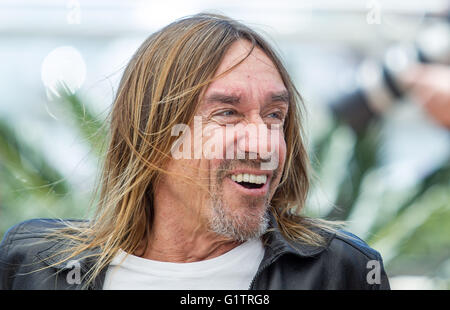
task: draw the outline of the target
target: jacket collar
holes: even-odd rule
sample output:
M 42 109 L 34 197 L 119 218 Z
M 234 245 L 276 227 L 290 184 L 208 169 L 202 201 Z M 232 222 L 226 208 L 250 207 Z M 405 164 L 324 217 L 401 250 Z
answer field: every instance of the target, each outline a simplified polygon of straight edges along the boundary
M 335 234 L 316 229 L 316 232 L 322 235 L 326 243 L 322 246 L 314 246 L 301 242 L 288 241 L 282 234 L 275 218 L 270 212 L 269 221 L 269 228 L 262 238 L 265 249 L 265 253 L 261 265 L 270 264 L 282 255 L 289 253 L 302 257 L 311 257 L 317 255 L 328 248 L 329 245 L 335 236 Z M 53 242 L 50 246 L 37 253 L 38 258 L 50 266 L 61 271 L 72 269 L 74 261 L 80 264 L 80 268 L 83 274 L 88 272 L 95 262 L 95 259 L 100 252 L 99 248 L 86 251 L 67 261 L 61 262 L 67 254 L 59 253 L 68 246 L 62 242 Z M 91 287 L 99 289 L 102 287 L 107 267 L 100 274 Z
M 266 254 L 263 260 L 268 259 L 272 259 L 282 254 L 290 253 L 302 257 L 311 257 L 317 255 L 327 249 L 334 238 L 336 234 L 329 232 L 317 228 L 313 228 L 313 231 L 321 235 L 325 241 L 323 246 L 318 246 L 310 245 L 300 241 L 289 241 L 284 237 L 279 228 L 279 226 L 273 214 L 270 212 L 269 228 L 267 232 L 263 237 L 263 240 L 265 244 Z

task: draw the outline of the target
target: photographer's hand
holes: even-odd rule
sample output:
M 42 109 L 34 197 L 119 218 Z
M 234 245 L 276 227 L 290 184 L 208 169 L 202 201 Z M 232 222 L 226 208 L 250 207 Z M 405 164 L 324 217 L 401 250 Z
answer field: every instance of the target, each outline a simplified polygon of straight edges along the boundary
M 416 65 L 405 73 L 404 80 L 411 91 L 412 95 L 418 99 L 428 113 L 441 125 L 450 130 L 450 67 L 443 65 L 428 64 L 426 65 Z

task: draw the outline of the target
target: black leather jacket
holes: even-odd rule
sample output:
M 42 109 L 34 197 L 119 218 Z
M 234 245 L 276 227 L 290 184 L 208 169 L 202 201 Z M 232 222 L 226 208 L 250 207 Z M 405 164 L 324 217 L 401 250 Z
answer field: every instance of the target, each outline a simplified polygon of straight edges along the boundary
M 249 288 L 258 290 L 269 289 L 364 289 L 372 290 L 389 289 L 389 282 L 385 272 L 380 254 L 354 235 L 347 232 L 338 235 L 322 232 L 328 243 L 325 247 L 315 247 L 299 243 L 287 242 L 276 228 L 272 219 L 271 225 L 276 230 L 267 232 L 264 236 L 266 241 L 264 257 Z M 93 262 L 91 258 L 84 257 L 94 253 L 84 253 L 75 260 L 78 265 L 71 263 L 57 264 L 49 268 L 44 268 L 57 262 L 62 257 L 53 255 L 61 249 L 62 244 L 57 242 L 44 239 L 47 228 L 53 228 L 63 225 L 63 221 L 50 219 L 35 219 L 20 223 L 9 229 L 0 245 L 0 289 L 80 289 L 84 286 L 82 281 L 68 281 L 69 273 L 78 268 L 82 275 L 88 271 Z M 106 267 L 88 288 L 93 289 L 102 289 L 106 271 Z

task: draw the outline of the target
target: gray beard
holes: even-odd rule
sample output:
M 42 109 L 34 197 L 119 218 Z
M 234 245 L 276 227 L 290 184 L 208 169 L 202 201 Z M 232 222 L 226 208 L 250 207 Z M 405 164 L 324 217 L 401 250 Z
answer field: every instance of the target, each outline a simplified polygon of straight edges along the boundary
M 211 231 L 235 241 L 242 242 L 252 239 L 259 238 L 267 231 L 269 224 L 269 215 L 268 217 L 269 204 L 265 202 L 265 210 L 261 213 L 256 210 L 256 206 L 251 204 L 244 212 L 236 212 L 240 214 L 233 214 L 224 204 L 222 199 L 213 199 L 212 214 L 210 219 L 209 228 Z
M 232 168 L 239 163 L 249 167 L 257 168 L 261 165 L 261 160 L 243 160 L 226 160 L 219 166 L 216 178 L 216 186 L 211 198 L 212 203 L 211 216 L 209 222 L 209 230 L 232 240 L 242 242 L 252 239 L 261 237 L 267 230 L 269 226 L 269 216 L 268 212 L 270 206 L 269 193 L 264 198 L 256 199 L 248 198 L 243 207 L 246 210 L 238 210 L 234 212 L 224 204 L 223 193 L 221 190 L 222 184 L 227 172 Z M 264 211 L 258 210 L 257 204 L 261 202 L 261 199 L 264 199 Z M 273 171 L 273 178 L 276 178 L 278 171 Z

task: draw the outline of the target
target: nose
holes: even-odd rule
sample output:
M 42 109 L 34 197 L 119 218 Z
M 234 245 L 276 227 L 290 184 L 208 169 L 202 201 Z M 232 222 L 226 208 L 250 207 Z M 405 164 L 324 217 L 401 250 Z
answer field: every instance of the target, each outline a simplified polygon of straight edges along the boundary
M 270 157 L 273 146 L 273 133 L 271 133 L 267 126 L 259 115 L 252 117 L 251 121 L 244 124 L 242 124 L 241 128 L 237 128 L 237 152 L 238 159 L 245 159 L 245 154 L 248 154 L 249 158 L 247 159 L 255 159 L 259 158 L 264 160 Z M 244 156 L 244 157 L 240 158 L 239 156 Z

